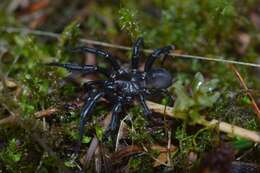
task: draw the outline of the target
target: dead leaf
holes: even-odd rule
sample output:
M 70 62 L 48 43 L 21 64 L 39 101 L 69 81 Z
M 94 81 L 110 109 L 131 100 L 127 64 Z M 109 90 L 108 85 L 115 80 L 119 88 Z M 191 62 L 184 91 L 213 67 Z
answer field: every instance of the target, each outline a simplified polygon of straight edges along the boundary
M 110 159 L 114 161 L 119 161 L 124 158 L 132 155 L 144 152 L 146 152 L 143 147 L 135 145 L 130 145 L 132 146 L 128 146 L 121 149 L 111 155 Z M 152 150 L 156 150 L 160 152 L 161 153 L 168 153 L 173 152 L 178 148 L 175 146 L 171 145 L 171 147 L 169 148 L 158 145 L 153 145 L 150 147 Z
M 159 154 L 159 155 L 156 159 L 153 164 L 153 167 L 156 167 L 162 165 L 167 165 L 168 160 L 168 156 L 167 153 L 163 153 Z
M 238 52 L 241 54 L 245 54 L 246 50 L 248 47 L 250 43 L 251 39 L 250 35 L 246 33 L 239 33 L 238 36 L 238 43 L 239 41 Z

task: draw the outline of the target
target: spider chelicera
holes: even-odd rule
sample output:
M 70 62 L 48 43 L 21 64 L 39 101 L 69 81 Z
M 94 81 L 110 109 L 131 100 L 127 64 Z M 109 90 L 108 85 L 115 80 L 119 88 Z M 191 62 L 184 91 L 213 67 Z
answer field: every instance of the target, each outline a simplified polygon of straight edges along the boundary
M 139 61 L 141 53 L 140 50 L 143 46 L 143 38 L 138 38 L 136 42 L 134 43 L 132 53 L 131 68 L 129 69 L 122 68 L 117 61 L 115 56 L 108 52 L 97 48 L 79 47 L 71 49 L 74 52 L 87 52 L 92 53 L 107 60 L 112 67 L 112 70 L 95 65 L 62 64 L 58 63 L 51 63 L 48 65 L 62 67 L 70 71 L 77 71 L 85 74 L 96 73 L 100 73 L 106 76 L 107 80 L 96 80 L 87 82 L 85 86 L 90 89 L 90 91 L 80 114 L 80 142 L 82 139 L 84 131 L 84 126 L 91 115 L 91 113 L 97 102 L 100 98 L 104 97 L 113 104 L 112 111 L 112 117 L 107 131 L 115 131 L 119 122 L 118 114 L 122 111 L 123 106 L 132 104 L 134 100 L 138 100 L 143 108 L 143 111 L 145 117 L 149 118 L 152 113 L 149 109 L 145 101 L 147 96 L 160 93 L 167 95 L 167 89 L 172 83 L 172 76 L 168 71 L 162 68 L 151 68 L 156 59 L 160 58 L 162 54 L 165 58 L 174 47 L 171 45 L 164 47 L 155 49 L 149 56 L 142 71 L 138 70 Z

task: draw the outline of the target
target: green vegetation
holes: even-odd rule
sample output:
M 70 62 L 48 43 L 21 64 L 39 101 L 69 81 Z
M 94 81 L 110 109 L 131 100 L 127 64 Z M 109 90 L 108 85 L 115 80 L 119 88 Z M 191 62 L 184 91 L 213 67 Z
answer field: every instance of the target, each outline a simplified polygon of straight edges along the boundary
M 16 172 L 18 170 L 16 166 L 17 162 L 19 162 L 21 159 L 22 155 L 22 151 L 19 151 L 17 146 L 17 142 L 14 138 L 10 140 L 5 150 L 1 151 L 0 155 L 1 159 L 7 167 L 6 166 L 7 170 L 8 170 L 12 172 Z
M 0 160 L 0 172 L 48 172 L 69 170 L 74 171 L 82 169 L 87 165 L 90 172 L 97 171 L 100 166 L 102 170 L 116 168 L 120 171 L 139 172 L 148 172 L 173 170 L 179 172 L 190 172 L 198 167 L 205 154 L 225 143 L 231 144 L 237 156 L 243 161 L 255 164 L 260 164 L 260 146 L 251 141 L 220 132 L 215 128 L 204 127 L 200 125 L 205 120 L 218 119 L 251 130 L 260 131 L 260 124 L 252 105 L 252 101 L 247 92 L 241 85 L 234 72 L 227 64 L 181 58 L 177 57 L 166 59 L 165 66 L 174 76 L 174 83 L 169 90 L 170 94 L 175 97 L 173 114 L 181 119 L 171 119 L 164 115 L 159 115 L 155 113 L 151 120 L 144 119 L 141 107 L 136 106 L 125 109 L 124 116 L 128 116 L 124 121 L 125 126 L 121 140 L 115 142 L 117 134 L 107 140 L 103 140 L 104 130 L 103 120 L 111 109 L 111 104 L 102 101 L 96 107 L 93 113 L 92 121 L 87 123 L 79 155 L 74 155 L 79 137 L 78 131 L 79 123 L 80 102 L 84 101 L 85 92 L 83 83 L 87 79 L 77 74 L 71 74 L 64 69 L 51 67 L 44 65 L 49 62 L 76 63 L 86 63 L 90 55 L 82 55 L 66 51 L 67 47 L 85 44 L 79 41 L 82 37 L 98 41 L 130 46 L 140 36 L 144 37 L 145 48 L 150 49 L 172 44 L 176 46 L 175 52 L 208 57 L 224 57 L 231 60 L 259 63 L 259 23 L 260 19 L 259 4 L 256 0 L 245 1 L 231 0 L 216 0 L 212 1 L 196 0 L 184 0 L 121 1 L 117 4 L 112 1 L 96 1 L 86 2 L 74 1 L 50 3 L 39 12 L 47 12 L 45 18 L 34 19 L 32 14 L 39 13 L 30 10 L 30 2 L 28 9 L 22 6 L 12 7 L 10 1 L 4 0 L 0 4 Z M 243 66 L 235 66 L 244 80 L 255 100 L 259 104 L 259 93 L 260 87 L 259 69 Z M 55 33 L 61 33 L 58 39 L 47 36 L 40 36 L 18 32 L 9 32 L 10 27 L 26 28 L 30 27 Z M 123 161 L 109 160 L 107 156 L 114 156 L 116 142 L 118 149 L 133 145 L 146 148 L 147 152 L 132 153 L 128 150 L 116 158 Z M 102 143 L 89 163 L 85 163 L 81 160 L 90 147 L 92 139 L 97 139 Z M 127 65 L 130 58 L 131 52 L 101 47 L 114 53 L 122 65 Z M 156 150 L 152 149 L 156 144 L 167 148 L 169 142 L 176 147 L 176 151 L 160 155 L 160 149 Z M 55 107 L 58 111 L 41 118 L 37 118 L 38 113 Z M 169 99 L 165 98 L 155 98 L 156 102 L 165 105 L 169 105 Z M 102 66 L 108 65 L 97 58 L 97 63 Z M 159 160 L 161 164 L 155 167 L 153 163 Z M 146 61 L 143 55 L 141 62 Z M 42 19 L 42 23 L 34 24 Z M 102 76 L 91 77 L 96 78 L 102 78 Z

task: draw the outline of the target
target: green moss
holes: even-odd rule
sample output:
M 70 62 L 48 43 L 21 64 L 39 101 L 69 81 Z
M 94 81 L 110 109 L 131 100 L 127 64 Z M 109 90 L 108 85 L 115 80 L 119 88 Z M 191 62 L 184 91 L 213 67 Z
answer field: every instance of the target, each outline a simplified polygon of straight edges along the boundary
M 209 118 L 213 118 L 221 120 L 233 124 L 238 125 L 245 128 L 258 131 L 259 127 L 259 123 L 253 109 L 252 109 L 251 105 L 244 105 L 243 101 L 240 100 L 244 98 L 244 94 L 241 95 L 241 93 L 233 91 L 228 91 L 230 92 L 222 92 L 222 96 L 220 98 L 216 103 L 217 106 L 211 108 L 210 113 L 211 114 L 208 114 Z
M 140 25 L 137 18 L 137 10 L 128 8 L 121 8 L 119 11 L 119 23 L 122 30 L 126 30 L 126 32 L 131 36 L 129 37 L 133 39 L 131 40 L 136 40 L 137 37 L 141 35 Z
M 193 134 L 188 134 L 188 132 L 186 124 L 181 124 L 183 125 L 178 126 L 175 132 L 175 137 L 178 141 L 180 143 L 178 144 L 179 148 L 172 156 L 173 162 L 174 167 L 184 170 L 188 169 L 187 168 L 191 169 L 196 164 L 197 160 L 193 162 L 188 159 L 189 158 L 189 154 L 194 153 L 196 154 L 194 155 L 199 155 L 203 153 L 213 146 L 214 142 L 214 136 L 211 130 L 207 128 L 203 128 L 199 130 Z
M 132 172 L 148 173 L 153 172 L 152 165 L 152 159 L 148 156 L 145 156 L 141 157 L 131 158 L 129 162 L 128 163 L 129 171 Z
M 68 25 L 64 27 L 61 37 L 58 41 L 45 41 L 46 37 L 38 39 L 30 35 L 5 32 L 2 27 L 13 26 L 21 26 L 19 14 L 15 18 L 12 12 L 6 12 L 9 3 L 5 0 L 0 5 L 0 24 L 1 28 L 0 45 L 1 64 L 0 73 L 1 80 L 0 87 L 0 111 L 2 119 L 10 115 L 10 111 L 22 115 L 22 119 L 27 121 L 34 120 L 34 113 L 52 107 L 57 107 L 63 110 L 44 120 L 47 130 L 41 133 L 48 135 L 48 143 L 50 148 L 54 150 L 68 169 L 78 169 L 74 161 L 68 154 L 78 139 L 79 110 L 68 111 L 61 106 L 81 95 L 81 85 L 75 85 L 68 82 L 62 84 L 61 80 L 69 74 L 65 69 L 45 66 L 44 63 L 53 62 L 83 62 L 80 56 L 65 51 L 67 47 L 75 47 L 81 37 L 129 46 L 138 36 L 143 36 L 146 44 L 146 48 L 160 47 L 170 44 L 174 44 L 179 52 L 210 57 L 217 57 L 221 56 L 242 61 L 256 62 L 259 53 L 258 49 L 259 41 L 257 28 L 251 18 L 259 1 L 216 0 L 212 1 L 196 0 L 136 1 L 123 1 L 118 5 L 111 1 L 103 2 L 90 1 L 85 7 L 88 13 L 87 17 L 81 15 L 81 7 L 76 5 L 70 8 L 61 6 L 59 14 L 81 17 L 81 19 L 73 21 L 68 21 Z M 218 135 L 210 129 L 194 125 L 205 118 L 222 120 L 252 130 L 259 131 L 259 123 L 251 106 L 251 101 L 241 88 L 233 72 L 226 65 L 203 61 L 182 59 L 167 59 L 166 66 L 177 81 L 173 86 L 171 94 L 177 96 L 174 106 L 174 111 L 183 121 L 172 119 L 166 121 L 173 122 L 171 142 L 178 147 L 177 151 L 170 155 L 175 168 L 180 168 L 184 173 L 195 163 L 190 163 L 187 158 L 192 151 L 199 157 L 213 146 L 215 141 L 219 140 Z M 56 159 L 48 154 L 34 141 L 25 134 L 24 130 L 18 129 L 8 126 L 0 126 L 1 142 L 0 163 L 0 169 L 4 168 L 9 172 L 16 172 L 22 168 L 26 172 L 35 172 L 36 168 L 40 172 L 50 172 L 57 171 Z M 164 142 L 167 136 L 163 127 L 151 133 L 146 128 L 151 122 L 144 118 L 140 106 L 129 110 L 131 118 L 126 120 L 127 125 L 130 130 L 127 139 L 121 139 L 128 145 L 134 144 L 147 146 L 159 143 L 166 146 Z M 85 135 L 82 140 L 84 153 L 94 134 L 101 140 L 105 130 L 99 124 L 100 116 L 106 115 L 110 109 L 110 105 L 97 104 L 89 125 L 85 127 Z M 131 156 L 126 164 L 131 172 L 149 172 L 167 170 L 162 166 L 154 169 L 152 163 L 159 153 L 151 150 L 145 155 Z M 259 81 L 256 71 L 242 66 L 238 68 L 256 99 Z M 240 153 L 253 147 L 252 141 L 236 138 L 227 138 Z M 241 54 L 239 37 L 242 32 L 250 38 L 250 43 Z M 17 88 L 6 88 L 2 82 L 5 77 L 12 79 L 17 84 Z M 65 19 L 55 20 L 55 26 L 43 26 L 44 30 L 49 31 L 53 28 L 59 28 Z M 21 149 L 15 145 L 19 135 L 25 137 Z M 104 141 L 105 151 L 114 152 L 109 142 Z M 121 52 L 115 49 L 114 54 L 120 56 L 126 55 L 130 58 L 130 52 Z M 165 105 L 169 103 L 166 97 L 160 102 Z M 25 154 L 33 161 L 22 159 Z M 106 67 L 102 61 L 98 61 L 99 66 Z M 200 70 L 204 75 L 199 74 L 193 75 Z M 27 129 L 25 133 L 31 133 L 31 129 Z M 76 9 L 75 16 L 73 15 L 72 9 Z M 2 57 L 2 50 L 6 51 Z
M 8 170 L 12 172 L 17 172 L 15 171 L 19 170 L 16 165 L 18 164 L 16 163 L 20 161 L 23 154 L 21 150 L 17 148 L 17 140 L 13 138 L 13 139 L 10 140 L 7 147 L 3 150 L 0 153 L 0 157 L 1 159 L 7 167 L 6 166 L 7 170 Z
M 81 33 L 79 27 L 80 25 L 78 21 L 76 20 L 74 21 L 72 21 L 69 25 L 65 27 L 62 33 L 60 38 L 59 39 L 59 48 L 56 55 L 61 61 L 67 60 L 68 58 L 65 53 L 64 50 L 65 49 L 68 47 L 74 47 L 78 41 L 79 38 Z
M 43 67 L 43 63 L 48 59 L 48 55 L 43 50 L 41 45 L 36 44 L 34 39 L 32 37 L 15 35 L 10 39 L 9 44 L 16 44 L 11 51 L 13 57 L 17 57 L 15 64 L 11 64 L 8 69 L 3 69 L 8 71 L 10 77 L 13 77 L 21 83 L 23 89 L 20 98 L 19 103 L 23 111 L 23 115 L 28 116 L 32 113 L 38 110 L 42 107 L 45 107 L 45 103 L 41 101 L 46 99 L 49 91 L 50 83 L 46 77 L 48 77 L 48 73 Z
M 135 107 L 130 109 L 132 119 L 131 124 L 132 128 L 130 128 L 129 134 L 130 138 L 133 142 L 134 143 L 139 145 L 142 144 L 148 144 L 152 142 L 152 138 L 150 133 L 148 132 L 146 128 L 148 124 L 147 120 L 143 117 L 143 114 L 140 108 L 141 107 Z

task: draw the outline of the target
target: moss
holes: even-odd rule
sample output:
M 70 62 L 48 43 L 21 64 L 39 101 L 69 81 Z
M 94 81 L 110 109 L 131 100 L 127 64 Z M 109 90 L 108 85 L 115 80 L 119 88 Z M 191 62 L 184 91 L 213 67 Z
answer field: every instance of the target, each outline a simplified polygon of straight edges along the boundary
M 64 6 L 68 1 L 59 4 L 59 14 L 53 12 L 50 16 L 58 16 L 58 20 L 53 20 L 49 18 L 45 25 L 41 26 L 44 30 L 54 32 L 63 30 L 60 40 L 52 40 L 46 37 L 37 38 L 31 35 L 5 32 L 3 27 L 25 25 L 16 11 L 7 12 L 9 1 L 5 0 L 0 4 L 0 57 L 1 66 L 0 71 L 0 115 L 2 119 L 13 113 L 17 113 L 22 116 L 22 121 L 34 121 L 34 113 L 52 107 L 57 107 L 63 110 L 39 123 L 41 127 L 45 123 L 45 132 L 40 132 L 48 137 L 48 144 L 67 167 L 74 170 L 78 168 L 71 155 L 79 136 L 78 134 L 79 110 L 66 110 L 63 105 L 83 95 L 82 86 L 61 80 L 69 74 L 66 70 L 49 67 L 43 64 L 54 61 L 61 62 L 83 62 L 81 57 L 66 51 L 66 47 L 75 47 L 81 37 L 124 45 L 130 45 L 138 36 L 143 36 L 146 44 L 145 48 L 154 48 L 174 43 L 177 52 L 213 57 L 223 56 L 227 59 L 233 59 L 241 61 L 256 62 L 259 55 L 258 45 L 259 41 L 257 28 L 251 18 L 252 14 L 258 14 L 255 8 L 259 3 L 255 0 L 246 1 L 226 0 L 205 1 L 200 0 L 130 1 L 123 1 L 118 4 L 107 1 L 91 1 L 86 4 L 87 15 L 84 17 L 83 2 L 74 2 L 68 9 Z M 174 105 L 175 113 L 179 114 L 183 121 L 175 120 L 166 120 L 172 126 L 166 130 L 172 130 L 171 143 L 179 147 L 177 151 L 170 155 L 176 170 L 189 171 L 196 163 L 191 162 L 187 159 L 192 152 L 198 156 L 197 163 L 202 154 L 209 150 L 217 143 L 222 140 L 214 130 L 195 125 L 198 122 L 204 119 L 219 119 L 252 130 L 259 131 L 260 127 L 251 105 L 251 101 L 241 88 L 233 72 L 226 65 L 200 61 L 174 58 L 167 60 L 165 64 L 176 80 L 170 92 L 177 97 Z M 35 172 L 36 168 L 40 172 L 55 172 L 60 168 L 55 157 L 51 156 L 34 141 L 29 136 L 33 130 L 30 125 L 26 130 L 9 126 L 0 126 L 0 168 L 6 172 L 16 172 L 22 168 L 27 172 Z M 126 120 L 130 133 L 123 141 L 124 145 L 130 145 L 135 144 L 148 146 L 158 143 L 167 146 L 165 130 L 162 123 L 157 127 L 151 127 L 152 122 L 146 120 L 140 107 L 136 107 L 129 110 L 130 120 Z M 104 131 L 99 122 L 109 111 L 111 106 L 102 103 L 97 105 L 90 122 L 86 126 L 82 152 L 88 147 L 91 139 L 95 134 L 101 141 Z M 155 169 L 152 163 L 159 153 L 149 150 L 148 154 L 131 156 L 129 160 L 125 159 L 121 164 L 128 167 L 130 172 L 149 172 L 167 170 L 163 165 Z M 237 68 L 256 98 L 259 81 L 256 70 L 250 69 L 242 66 Z M 241 153 L 254 147 L 250 141 L 237 138 L 224 138 L 229 142 Z M 244 51 L 240 50 L 241 43 L 239 39 L 241 33 L 245 34 L 251 39 Z M 113 49 L 115 55 L 122 57 L 123 61 L 127 60 L 126 56 L 130 57 L 130 52 L 121 52 Z M 11 80 L 17 85 L 13 88 L 4 87 L 3 78 Z M 104 151 L 112 153 L 114 148 L 110 147 L 110 141 L 102 141 L 105 147 Z M 260 162 L 257 158 L 246 157 L 247 161 Z M 165 97 L 160 103 L 167 105 L 169 101 Z M 67 20 L 69 14 L 75 20 Z M 99 65 L 106 67 L 103 62 L 98 61 Z M 21 145 L 17 145 L 21 139 L 21 135 L 23 139 Z M 203 75 L 197 74 L 199 70 Z M 148 126 L 153 131 L 148 131 Z M 68 23 L 65 27 L 64 23 Z
M 143 144 L 148 144 L 152 143 L 152 138 L 151 134 L 147 131 L 146 126 L 147 128 L 148 123 L 144 118 L 141 110 L 140 107 L 138 107 L 130 109 L 131 115 L 131 126 L 129 135 L 130 139 L 134 142 L 132 143 L 140 145 Z
M 140 157 L 134 158 L 131 159 L 128 164 L 129 170 L 131 172 L 135 172 L 148 173 L 153 172 L 152 165 L 152 161 L 150 157 L 149 156 L 145 156 L 141 158 Z
M 132 39 L 132 40 L 136 40 L 137 37 L 141 36 L 141 32 L 140 28 L 139 24 L 140 25 L 137 19 L 137 11 L 135 9 L 125 8 L 121 8 L 119 11 L 119 23 L 122 30 L 126 30 L 129 34 Z
M 21 159 L 22 155 L 22 151 L 17 147 L 17 140 L 14 138 L 10 140 L 5 150 L 2 150 L 0 154 L 0 157 L 3 162 L 7 167 L 6 168 L 8 171 L 15 172 L 18 170 L 17 165 L 17 164 Z

